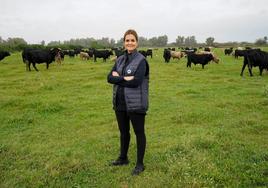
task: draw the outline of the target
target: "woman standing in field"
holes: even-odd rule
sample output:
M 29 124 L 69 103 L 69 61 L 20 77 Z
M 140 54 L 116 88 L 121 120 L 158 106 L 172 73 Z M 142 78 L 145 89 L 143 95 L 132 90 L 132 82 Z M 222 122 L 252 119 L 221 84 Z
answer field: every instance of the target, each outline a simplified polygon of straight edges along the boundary
M 146 113 L 148 109 L 148 98 L 149 76 L 149 66 L 144 56 L 137 51 L 138 43 L 138 36 L 135 30 L 130 29 L 126 31 L 123 38 L 124 40 L 124 46 L 126 50 L 123 55 L 118 57 L 114 66 L 108 75 L 107 79 L 109 83 L 113 84 L 113 107 L 117 120 L 120 133 L 120 156 L 111 164 L 115 166 L 122 165 L 127 165 L 129 162 L 127 155 L 130 141 L 130 120 L 131 122 L 136 136 L 137 152 L 137 158 L 136 165 L 132 172 L 132 175 L 138 175 L 145 169 L 143 161 L 146 145 L 146 139 L 144 127 Z

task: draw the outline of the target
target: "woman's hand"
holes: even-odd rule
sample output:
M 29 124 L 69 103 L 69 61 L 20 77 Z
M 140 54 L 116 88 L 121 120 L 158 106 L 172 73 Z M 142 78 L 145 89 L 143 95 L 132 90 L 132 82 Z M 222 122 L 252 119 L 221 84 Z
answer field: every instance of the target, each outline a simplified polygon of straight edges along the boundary
M 124 80 L 129 81 L 134 79 L 134 76 L 126 76 L 125 75 Z
M 119 76 L 118 72 L 114 71 L 112 72 L 112 76 Z

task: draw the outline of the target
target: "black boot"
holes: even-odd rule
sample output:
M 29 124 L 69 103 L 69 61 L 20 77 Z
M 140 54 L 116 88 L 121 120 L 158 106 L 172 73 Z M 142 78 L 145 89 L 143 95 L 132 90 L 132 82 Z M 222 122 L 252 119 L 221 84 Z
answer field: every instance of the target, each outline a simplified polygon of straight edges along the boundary
M 129 162 L 128 158 L 124 159 L 119 158 L 117 159 L 111 163 L 111 165 L 116 166 L 126 165 L 130 163 Z
M 134 175 L 138 175 L 145 170 L 145 168 L 143 164 L 137 164 L 133 170 L 131 174 L 134 176 Z

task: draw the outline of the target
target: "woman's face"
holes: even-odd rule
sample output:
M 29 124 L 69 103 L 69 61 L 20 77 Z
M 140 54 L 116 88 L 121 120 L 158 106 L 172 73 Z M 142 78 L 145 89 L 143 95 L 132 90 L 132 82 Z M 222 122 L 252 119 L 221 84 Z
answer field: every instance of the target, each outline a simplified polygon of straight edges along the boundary
M 130 34 L 128 34 L 128 36 L 127 34 L 125 38 L 124 45 L 125 49 L 129 52 L 127 53 L 131 53 L 137 48 L 138 44 L 138 43 L 134 35 Z

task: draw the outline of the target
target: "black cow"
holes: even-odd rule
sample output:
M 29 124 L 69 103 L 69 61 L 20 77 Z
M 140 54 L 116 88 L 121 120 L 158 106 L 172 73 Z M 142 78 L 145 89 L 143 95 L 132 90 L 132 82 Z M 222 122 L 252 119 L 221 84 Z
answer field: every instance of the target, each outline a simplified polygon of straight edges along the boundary
M 253 76 L 252 71 L 252 67 L 259 67 L 260 75 L 261 77 L 262 75 L 263 69 L 268 69 L 268 53 L 260 50 L 261 49 L 249 49 L 244 51 L 244 59 L 243 66 L 241 71 L 240 76 L 243 76 L 243 72 L 246 66 L 248 66 L 248 68 L 250 76 Z
M 228 48 L 230 49 L 225 49 L 224 52 L 225 55 L 229 55 L 233 52 L 233 48 Z
M 110 50 L 94 50 L 96 49 L 93 50 L 94 62 L 98 61 L 97 60 L 97 58 L 103 58 L 103 60 L 105 63 L 107 58 L 108 59 L 110 55 L 113 55 L 113 52 Z
M 124 54 L 124 50 L 122 49 L 114 48 L 114 50 L 116 57 L 118 57 Z
M 65 55 L 63 56 L 67 55 L 70 57 L 74 57 L 75 55 L 74 50 L 62 50 L 61 52 Z M 65 57 L 63 57 L 63 58 L 64 58 Z
M 152 59 L 152 50 L 148 49 L 147 51 L 143 50 L 139 50 L 139 54 L 140 53 L 146 58 L 148 57 L 146 56 L 151 56 Z
M 4 59 L 5 57 L 10 56 L 10 53 L 6 51 L 0 51 L 0 61 Z
M 188 53 L 187 56 L 187 67 L 191 67 L 191 63 L 197 64 L 201 64 L 203 69 L 204 69 L 204 66 L 210 62 L 212 60 L 216 63 L 220 62 L 219 61 L 219 59 L 218 59 L 211 53 L 204 54 Z
M 81 54 L 79 53 L 83 50 L 80 48 L 75 48 L 74 51 L 75 56 L 76 55 Z
M 30 66 L 32 64 L 35 70 L 38 71 L 37 67 L 36 69 L 36 64 L 46 63 L 47 70 L 49 68 L 49 64 L 55 61 L 55 57 L 60 51 L 61 50 L 57 48 L 53 48 L 49 50 L 39 49 L 24 49 L 22 53 L 22 58 L 24 63 L 26 63 L 26 70 L 27 70 L 31 71 Z
M 239 49 L 235 50 L 234 54 L 236 59 L 240 56 L 240 57 L 244 57 L 245 50 L 237 50 Z
M 75 56 L 76 55 L 74 50 L 69 50 L 68 53 L 69 57 L 74 58 Z
M 163 59 L 164 58 L 166 63 L 169 63 L 171 56 L 171 51 L 168 49 L 164 49 L 163 55 Z
M 152 59 L 153 55 L 152 49 L 147 49 L 147 56 L 151 56 Z
M 94 49 L 92 49 L 90 48 L 87 52 L 87 53 L 91 59 L 94 55 Z

